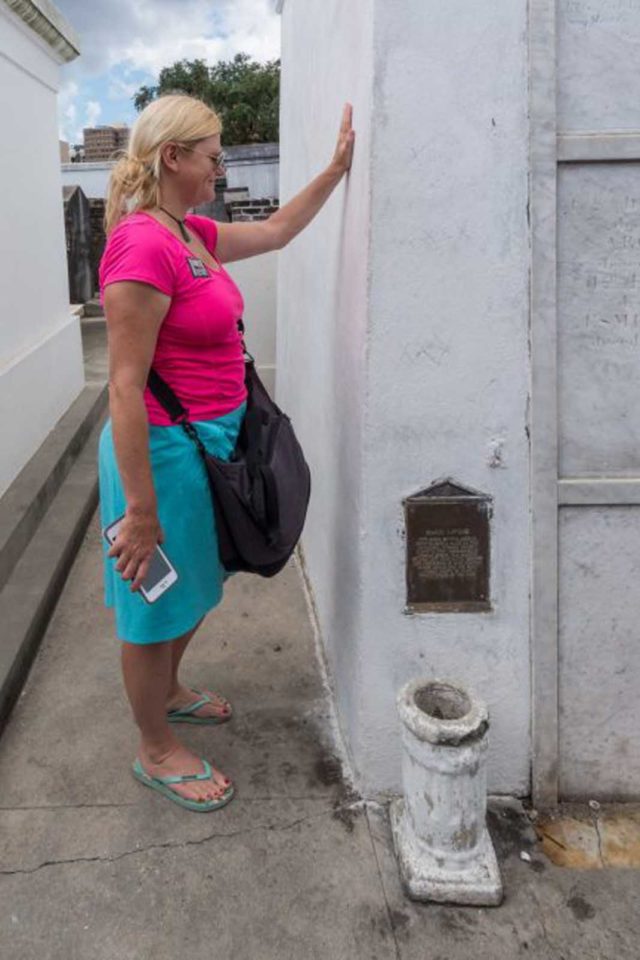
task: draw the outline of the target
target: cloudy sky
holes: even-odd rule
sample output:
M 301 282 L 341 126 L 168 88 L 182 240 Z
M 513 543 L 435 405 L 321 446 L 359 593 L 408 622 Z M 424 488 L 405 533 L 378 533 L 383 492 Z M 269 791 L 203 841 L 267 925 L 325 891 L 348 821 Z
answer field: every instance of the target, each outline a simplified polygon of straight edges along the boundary
M 80 36 L 81 56 L 63 68 L 63 84 L 59 97 L 60 137 L 73 143 L 82 142 L 84 126 L 122 121 L 132 123 L 136 115 L 131 98 L 142 84 L 154 84 L 161 68 L 181 59 L 201 58 L 211 64 L 221 60 L 230 60 L 237 52 L 245 52 L 260 63 L 280 57 L 280 16 L 276 13 L 274 0 L 134 0 L 55 0 L 55 4 Z

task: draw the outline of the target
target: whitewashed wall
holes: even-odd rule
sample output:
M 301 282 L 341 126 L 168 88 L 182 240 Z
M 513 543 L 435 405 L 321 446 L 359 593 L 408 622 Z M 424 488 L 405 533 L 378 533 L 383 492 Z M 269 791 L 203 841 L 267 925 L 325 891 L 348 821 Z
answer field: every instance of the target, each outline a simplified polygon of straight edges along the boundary
M 558 666 L 557 780 L 562 799 L 640 800 L 640 657 L 638 577 L 640 566 L 640 330 L 638 254 L 640 250 L 640 115 L 637 108 L 640 95 L 640 3 L 636 0 L 559 0 L 556 11 L 558 142 L 565 144 L 555 182 L 557 193 L 557 372 L 558 476 L 563 498 L 558 513 L 558 625 L 556 643 Z M 587 144 L 602 144 L 596 152 L 584 148 Z
M 247 187 L 251 198 L 278 197 L 279 181 L 279 162 L 264 162 L 250 161 L 228 162 L 227 167 L 227 186 L 230 188 Z M 62 163 L 61 168 L 63 185 L 79 185 L 88 198 L 106 198 L 109 175 L 114 163 L 109 161 L 86 163 Z
M 87 198 L 106 198 L 109 175 L 115 163 L 107 161 L 103 162 L 79 163 L 61 163 L 61 176 L 63 186 L 79 186 Z
M 313 499 L 303 544 L 336 691 L 339 714 L 361 789 L 398 792 L 401 786 L 399 729 L 394 700 L 399 687 L 414 675 L 443 675 L 468 684 L 488 702 L 492 717 L 489 788 L 493 792 L 528 793 L 530 760 L 529 581 L 528 337 L 527 114 L 527 0 L 430 2 L 362 0 L 346 5 L 334 0 L 285 0 L 282 16 L 281 205 L 319 171 L 332 152 L 343 102 L 352 101 L 357 138 L 353 169 L 309 228 L 281 253 L 278 293 L 278 396 L 299 431 L 313 469 Z M 492 613 L 405 615 L 402 497 L 446 475 L 492 495 Z
M 235 162 L 231 161 L 226 164 L 228 189 L 246 187 L 249 191 L 250 198 L 277 198 L 279 194 L 279 161 L 241 161 Z
M 276 295 L 278 251 L 248 259 L 225 264 L 225 268 L 237 284 L 242 293 L 245 304 L 244 319 L 246 330 L 246 340 L 247 348 L 256 360 L 258 371 L 266 387 L 271 391 L 275 389 L 276 353 Z
M 6 489 L 83 387 L 84 379 L 79 321 L 70 315 L 60 172 L 56 94 L 60 84 L 59 67 L 62 58 L 0 0 L 0 122 L 5 146 L 0 153 L 0 300 L 2 307 L 0 337 L 0 494 Z M 58 14 L 56 20 L 62 30 L 68 29 Z
M 281 151 L 280 207 L 330 163 L 344 101 L 352 102 L 358 139 L 352 170 L 304 232 L 279 254 L 277 362 L 277 396 L 300 434 L 313 474 L 311 503 L 303 544 L 335 690 L 339 717 L 348 747 L 356 740 L 365 692 L 361 644 L 364 634 L 364 562 L 368 534 L 364 527 L 363 478 L 363 426 L 366 409 L 365 361 L 370 328 L 370 283 L 372 127 L 376 122 L 373 104 L 373 30 L 374 0 L 355 0 L 347 6 L 338 1 L 306 3 L 288 0 L 283 9 L 280 137 Z M 379 638 L 369 637 L 367 642 L 373 655 Z M 389 716 L 388 740 L 393 738 L 395 721 Z M 380 682 L 372 698 L 380 694 Z

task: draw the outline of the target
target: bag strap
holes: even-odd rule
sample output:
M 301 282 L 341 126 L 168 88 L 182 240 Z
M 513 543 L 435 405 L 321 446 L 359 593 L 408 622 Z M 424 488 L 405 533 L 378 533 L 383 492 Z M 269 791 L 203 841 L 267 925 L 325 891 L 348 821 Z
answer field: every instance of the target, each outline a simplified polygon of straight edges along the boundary
M 151 392 L 168 414 L 173 423 L 183 419 L 188 418 L 188 413 L 174 392 L 164 379 L 159 375 L 155 369 L 151 368 L 148 377 L 147 384 Z
M 150 368 L 147 380 L 147 385 L 154 397 L 166 411 L 173 423 L 180 423 L 185 432 L 196 445 L 200 454 L 204 458 L 207 453 L 195 427 L 189 420 L 189 414 L 172 389 L 154 368 Z M 254 363 L 254 358 L 247 351 L 244 339 L 244 326 L 242 318 L 238 318 L 237 325 L 245 357 L 249 357 L 251 362 Z

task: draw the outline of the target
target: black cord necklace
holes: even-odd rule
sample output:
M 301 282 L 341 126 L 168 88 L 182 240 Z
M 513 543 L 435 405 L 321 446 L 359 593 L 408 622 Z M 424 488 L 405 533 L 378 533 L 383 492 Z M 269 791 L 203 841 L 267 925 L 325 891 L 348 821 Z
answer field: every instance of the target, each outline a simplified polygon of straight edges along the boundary
M 169 216 L 179 225 L 183 239 L 187 242 L 190 243 L 192 239 L 186 230 L 185 223 L 184 219 L 180 219 L 176 217 L 163 207 L 159 205 L 159 209 L 166 213 Z

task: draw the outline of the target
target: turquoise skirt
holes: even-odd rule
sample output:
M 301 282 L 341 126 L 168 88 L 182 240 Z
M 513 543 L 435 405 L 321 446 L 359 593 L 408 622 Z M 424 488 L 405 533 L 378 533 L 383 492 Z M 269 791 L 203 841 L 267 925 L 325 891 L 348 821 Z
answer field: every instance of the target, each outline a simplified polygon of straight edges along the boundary
M 108 546 L 103 538 L 105 605 L 115 609 L 116 632 L 119 639 L 136 645 L 170 641 L 192 629 L 206 613 L 221 601 L 226 573 L 220 562 L 211 493 L 204 464 L 196 447 L 179 425 L 167 426 L 149 425 L 150 460 L 158 507 L 158 516 L 164 535 L 162 547 L 178 574 L 178 580 L 150 605 L 138 593 L 131 593 L 130 586 L 115 569 L 117 559 L 107 557 Z M 100 516 L 102 530 L 125 513 L 125 499 L 114 450 L 111 420 L 108 420 L 101 433 L 99 447 Z M 228 459 L 234 449 L 246 407 L 245 402 L 233 411 L 213 420 L 194 422 L 207 450 L 217 457 Z

